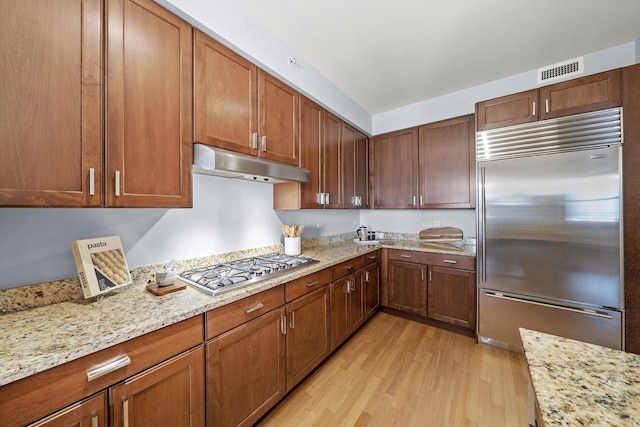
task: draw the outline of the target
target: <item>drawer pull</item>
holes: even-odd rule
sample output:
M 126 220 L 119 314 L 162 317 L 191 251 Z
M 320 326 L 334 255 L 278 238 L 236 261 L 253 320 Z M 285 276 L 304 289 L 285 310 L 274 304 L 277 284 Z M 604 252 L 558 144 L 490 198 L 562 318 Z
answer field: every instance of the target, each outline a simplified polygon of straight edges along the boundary
M 442 261 L 445 263 L 451 264 L 455 264 L 458 262 L 454 260 L 448 260 L 446 259 Z
M 245 313 L 248 314 L 249 314 L 260 309 L 264 307 L 264 305 L 263 303 L 259 303 L 255 305 L 246 309 L 245 308 Z
M 91 416 L 91 427 L 98 427 L 98 417 L 96 413 L 92 413 Z
M 346 270 L 351 271 L 353 268 L 353 266 L 345 266 Z
M 318 283 L 318 280 L 313 280 L 315 281 L 312 281 L 306 284 L 307 287 L 309 287 L 313 286 Z
M 123 399 L 122 403 L 123 407 L 123 426 L 125 427 L 129 427 L 129 423 L 128 404 L 128 399 L 124 398 Z
M 91 381 L 114 371 L 130 364 L 131 360 L 128 355 L 123 356 L 87 371 L 87 380 Z
M 402 254 L 399 256 L 402 258 L 410 259 L 411 257 L 410 255 Z
M 378 258 L 378 256 L 374 255 L 373 256 L 369 256 L 367 257 L 371 260 L 377 260 Z

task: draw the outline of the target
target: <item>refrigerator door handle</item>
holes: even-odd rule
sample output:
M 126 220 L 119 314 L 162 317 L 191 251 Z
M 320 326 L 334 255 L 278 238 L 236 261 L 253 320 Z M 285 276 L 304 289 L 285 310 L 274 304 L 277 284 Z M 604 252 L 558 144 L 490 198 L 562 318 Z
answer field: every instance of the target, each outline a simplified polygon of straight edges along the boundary
M 602 312 L 590 309 L 580 309 L 561 306 L 554 305 L 530 300 L 515 297 L 511 296 L 507 296 L 503 294 L 498 292 L 494 292 L 486 291 L 485 293 L 487 297 L 503 299 L 506 300 L 522 302 L 546 307 L 574 312 L 608 319 L 612 319 L 612 316 L 608 315 L 606 312 Z
M 481 255 L 480 262 L 478 266 L 480 270 L 478 275 L 482 283 L 486 283 L 486 210 L 485 187 L 485 168 L 483 165 L 480 169 L 480 198 L 479 202 L 480 208 L 480 227 Z

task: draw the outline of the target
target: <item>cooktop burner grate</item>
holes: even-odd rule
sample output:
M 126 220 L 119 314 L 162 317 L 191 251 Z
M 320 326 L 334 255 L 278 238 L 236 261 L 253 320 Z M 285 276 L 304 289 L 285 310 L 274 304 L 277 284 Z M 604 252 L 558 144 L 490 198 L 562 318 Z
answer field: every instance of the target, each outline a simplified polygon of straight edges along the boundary
M 228 291 L 295 270 L 318 262 L 310 258 L 298 256 L 291 256 L 279 253 L 273 253 L 264 255 L 232 261 L 225 263 L 185 271 L 180 274 L 182 280 L 195 287 L 213 295 L 223 292 Z

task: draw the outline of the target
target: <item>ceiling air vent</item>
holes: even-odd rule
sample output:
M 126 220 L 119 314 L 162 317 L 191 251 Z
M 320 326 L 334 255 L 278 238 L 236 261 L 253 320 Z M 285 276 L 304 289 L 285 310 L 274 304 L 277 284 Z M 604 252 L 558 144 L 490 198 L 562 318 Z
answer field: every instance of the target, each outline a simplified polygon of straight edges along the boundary
M 584 73 L 584 62 L 583 57 L 579 57 L 551 65 L 538 69 L 537 76 L 537 80 L 538 84 L 546 83 L 552 81 L 566 78 L 567 77 Z

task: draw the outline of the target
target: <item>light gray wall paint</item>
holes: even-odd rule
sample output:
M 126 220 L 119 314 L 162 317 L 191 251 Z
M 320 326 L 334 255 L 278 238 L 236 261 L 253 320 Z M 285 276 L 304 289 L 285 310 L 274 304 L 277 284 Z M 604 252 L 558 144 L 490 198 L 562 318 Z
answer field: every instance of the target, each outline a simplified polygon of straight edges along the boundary
M 538 87 L 537 81 L 536 70 L 526 72 L 435 98 L 423 101 L 378 114 L 374 115 L 372 120 L 373 134 L 376 135 L 396 130 L 433 122 L 462 115 L 470 114 L 475 111 L 475 103 L 481 101 Z M 590 54 L 584 56 L 585 71 L 584 75 L 592 74 L 629 65 L 636 63 L 637 42 L 628 43 Z
M 437 209 L 417 210 L 370 210 L 362 211 L 360 218 L 361 224 L 367 226 L 368 230 L 397 232 L 402 233 L 417 233 L 423 229 L 433 227 L 435 221 L 439 221 L 441 227 L 449 226 L 460 228 L 463 232 L 465 237 L 476 238 L 475 209 Z

